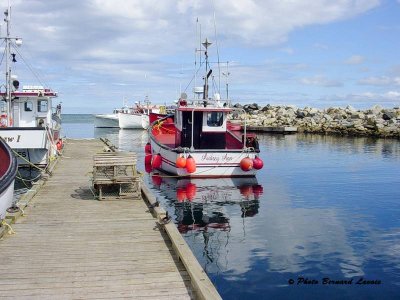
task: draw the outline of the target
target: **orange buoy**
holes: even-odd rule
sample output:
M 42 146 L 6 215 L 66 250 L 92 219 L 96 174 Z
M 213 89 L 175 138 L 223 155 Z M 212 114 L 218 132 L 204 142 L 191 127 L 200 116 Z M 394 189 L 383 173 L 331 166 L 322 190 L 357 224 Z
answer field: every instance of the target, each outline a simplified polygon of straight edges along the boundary
M 185 168 L 186 166 L 186 159 L 182 153 L 181 156 L 180 154 L 176 160 L 176 167 L 181 168 Z
M 254 169 L 257 169 L 258 170 L 262 168 L 263 166 L 263 162 L 257 155 L 253 160 L 253 165 Z
M 248 157 L 243 158 L 240 162 L 240 166 L 243 171 L 248 171 L 252 169 L 253 167 L 253 160 Z
M 196 184 L 189 182 L 186 187 L 186 192 L 187 198 L 190 202 L 191 201 L 195 198 L 197 189 Z
M 186 160 L 186 171 L 189 173 L 194 173 L 196 170 L 196 164 L 194 158 L 189 154 L 188 158 Z
M 151 152 L 151 145 L 149 141 L 147 144 L 146 142 L 145 148 L 145 152 L 146 154 L 150 154 Z
M 243 196 L 248 197 L 252 195 L 253 194 L 253 190 L 252 186 L 246 185 L 244 185 L 239 187 L 240 192 Z
M 162 163 L 162 157 L 159 152 L 158 154 L 157 154 L 153 156 L 151 166 L 154 168 L 160 168 Z

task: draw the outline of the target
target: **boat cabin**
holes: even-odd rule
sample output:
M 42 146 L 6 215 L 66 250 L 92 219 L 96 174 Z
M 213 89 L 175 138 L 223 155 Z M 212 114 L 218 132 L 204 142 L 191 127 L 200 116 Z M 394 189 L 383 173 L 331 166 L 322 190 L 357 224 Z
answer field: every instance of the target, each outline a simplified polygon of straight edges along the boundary
M 11 118 L 9 122 L 2 122 L 4 126 L 11 127 L 42 127 L 49 126 L 52 121 L 52 97 L 57 97 L 56 93 L 48 89 L 46 89 L 41 86 L 24 86 L 22 91 L 16 91 L 12 93 L 12 108 Z M 1 115 L 6 119 L 7 119 L 6 113 Z M 3 99 L 5 98 L 4 92 L 2 93 Z M 6 124 L 10 122 L 11 124 Z
M 197 108 L 187 107 L 179 107 L 175 113 L 176 138 L 175 136 L 176 146 L 198 149 L 226 149 L 227 115 L 232 109 L 227 108 L 220 108 L 206 107 L 202 108 L 196 107 Z

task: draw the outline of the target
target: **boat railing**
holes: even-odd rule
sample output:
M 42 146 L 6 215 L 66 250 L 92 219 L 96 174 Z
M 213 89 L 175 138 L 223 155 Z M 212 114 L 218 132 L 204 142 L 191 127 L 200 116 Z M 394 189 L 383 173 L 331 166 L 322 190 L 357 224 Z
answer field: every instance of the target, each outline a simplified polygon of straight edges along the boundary
M 186 105 L 190 106 L 199 107 L 207 107 L 226 108 L 232 108 L 232 105 L 231 100 L 226 100 L 206 99 L 180 99 L 181 103 L 185 101 L 186 101 Z

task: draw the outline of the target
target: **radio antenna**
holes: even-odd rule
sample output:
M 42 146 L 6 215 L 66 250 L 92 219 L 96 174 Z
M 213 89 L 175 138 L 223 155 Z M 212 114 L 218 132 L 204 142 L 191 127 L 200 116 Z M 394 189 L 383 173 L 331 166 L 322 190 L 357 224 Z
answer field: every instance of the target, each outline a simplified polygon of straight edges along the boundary
M 214 4 L 214 15 L 213 13 L 214 19 L 214 27 L 215 39 L 217 54 L 218 73 L 218 93 L 220 93 L 221 78 L 220 61 L 219 50 L 217 34 L 216 21 L 215 4 L 216 3 L 212 3 Z

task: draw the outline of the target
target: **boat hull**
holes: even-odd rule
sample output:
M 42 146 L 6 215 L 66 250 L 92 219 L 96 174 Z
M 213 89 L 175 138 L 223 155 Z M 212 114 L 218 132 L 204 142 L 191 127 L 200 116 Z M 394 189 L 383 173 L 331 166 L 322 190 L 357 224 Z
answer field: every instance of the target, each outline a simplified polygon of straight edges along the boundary
M 144 114 L 137 114 L 123 113 L 119 113 L 118 115 L 119 123 L 119 127 L 123 129 L 147 129 L 149 125 L 149 119 L 148 115 Z
M 16 153 L 18 166 L 24 167 L 32 164 L 41 166 L 45 166 L 48 164 L 50 156 L 58 153 L 55 144 L 59 136 L 59 130 L 46 130 L 45 128 L 31 127 L 33 128 L 25 127 L 11 127 L 9 128 L 0 128 L 0 135 L 5 141 Z
M 15 158 L 10 148 L 5 141 L 0 139 L 0 158 L 1 162 L 0 171 L 0 220 L 4 219 L 7 209 L 12 206 L 13 202 L 13 198 L 14 184 L 15 178 L 17 171 L 17 163 Z
M 246 171 L 242 170 L 240 166 L 241 159 L 248 157 L 254 160 L 256 153 L 249 153 L 239 150 L 229 150 L 225 149 L 221 150 L 208 150 L 206 149 L 190 151 L 190 154 L 193 158 L 196 164 L 196 172 L 190 173 L 184 168 L 178 168 L 176 165 L 176 161 L 179 156 L 183 154 L 187 158 L 189 153 L 182 153 L 175 149 L 170 148 L 160 144 L 155 141 L 153 137 L 149 140 L 151 141 L 152 156 L 160 154 L 162 158 L 161 166 L 157 168 L 170 174 L 183 178 L 211 178 L 234 177 L 250 177 L 255 176 L 257 170 L 253 169 Z
M 119 124 L 118 115 L 116 114 L 104 114 L 102 115 L 95 115 L 94 124 L 95 127 L 98 128 L 119 128 Z

